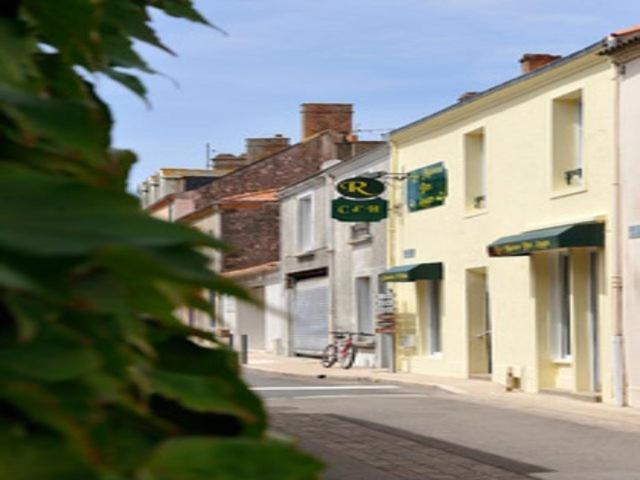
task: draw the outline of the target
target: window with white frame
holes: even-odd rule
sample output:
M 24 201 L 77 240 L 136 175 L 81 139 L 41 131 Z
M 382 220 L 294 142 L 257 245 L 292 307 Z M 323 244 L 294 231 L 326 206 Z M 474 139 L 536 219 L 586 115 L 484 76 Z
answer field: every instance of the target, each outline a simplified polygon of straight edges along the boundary
M 571 345 L 572 341 L 571 334 L 571 277 L 570 273 L 571 269 L 570 257 L 568 253 L 562 252 L 563 253 L 550 254 L 550 260 L 551 290 L 550 294 L 551 344 L 551 348 L 553 355 L 556 360 L 567 360 L 571 359 L 572 351 Z
M 420 329 L 421 335 L 422 351 L 428 355 L 437 355 L 442 352 L 441 331 L 441 280 L 432 280 L 423 283 L 422 288 L 418 289 L 422 298 L 420 299 L 421 303 L 421 311 L 420 315 L 421 323 Z
M 313 214 L 312 195 L 307 195 L 298 198 L 297 205 L 297 245 L 299 251 L 304 252 L 312 249 L 313 243 Z
M 583 168 L 584 158 L 583 109 L 582 91 L 577 91 L 553 100 L 553 182 L 554 190 L 561 190 L 568 187 L 582 185 L 584 180 L 584 172 Z
M 479 129 L 464 135 L 465 174 L 465 195 L 466 209 L 470 211 L 486 209 L 487 193 L 486 183 L 487 179 L 486 172 L 487 168 L 485 150 L 486 152 L 484 129 Z

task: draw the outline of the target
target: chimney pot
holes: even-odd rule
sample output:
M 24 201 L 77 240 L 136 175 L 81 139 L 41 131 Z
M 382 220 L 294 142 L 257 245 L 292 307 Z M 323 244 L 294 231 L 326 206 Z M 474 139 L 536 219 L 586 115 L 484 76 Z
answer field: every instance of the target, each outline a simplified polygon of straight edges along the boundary
M 543 67 L 561 58 L 561 55 L 555 55 L 543 53 L 528 53 L 523 55 L 519 61 L 521 64 L 521 69 L 523 74 L 526 74 Z
M 475 97 L 480 93 L 475 91 L 469 91 L 471 92 L 466 92 L 462 94 L 458 97 L 458 101 L 461 102 L 463 102 L 471 99 Z

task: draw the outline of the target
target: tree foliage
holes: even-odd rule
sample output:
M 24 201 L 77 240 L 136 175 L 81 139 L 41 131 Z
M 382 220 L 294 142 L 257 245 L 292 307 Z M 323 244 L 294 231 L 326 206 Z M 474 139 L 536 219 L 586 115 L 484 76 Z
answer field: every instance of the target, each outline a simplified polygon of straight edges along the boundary
M 0 10 L 0 480 L 105 480 L 314 479 L 319 464 L 266 434 L 266 414 L 259 400 L 239 378 L 235 355 L 207 333 L 184 326 L 173 316 L 178 306 L 207 309 L 199 293 L 205 288 L 244 298 L 245 292 L 208 269 L 201 247 L 222 248 L 216 240 L 177 224 L 165 223 L 144 215 L 135 199 L 125 192 L 126 177 L 136 155 L 110 148 L 112 120 L 108 106 L 97 96 L 92 79 L 104 74 L 144 98 L 146 88 L 134 72 L 153 72 L 133 47 L 135 40 L 169 51 L 151 27 L 149 11 L 155 9 L 169 15 L 209 25 L 187 0 L 2 0 Z M 201 348 L 191 338 L 207 339 L 215 348 Z

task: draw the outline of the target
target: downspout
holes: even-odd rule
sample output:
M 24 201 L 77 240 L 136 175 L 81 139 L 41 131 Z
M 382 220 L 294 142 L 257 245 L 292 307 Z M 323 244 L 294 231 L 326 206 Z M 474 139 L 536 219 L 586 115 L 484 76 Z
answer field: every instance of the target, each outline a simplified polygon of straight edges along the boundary
M 396 254 L 397 219 L 399 208 L 397 191 L 399 182 L 392 180 L 390 182 L 389 197 L 390 203 L 387 236 L 387 267 L 391 267 L 395 266 L 397 261 Z M 389 139 L 390 153 L 390 172 L 398 172 L 398 150 L 397 145 L 393 140 Z M 397 333 L 391 334 L 391 372 L 394 373 L 397 371 L 398 358 L 397 360 Z
M 329 326 L 329 330 L 333 331 L 337 329 L 336 324 L 336 312 L 337 308 L 335 268 L 335 240 L 334 236 L 335 230 L 334 221 L 331 215 L 331 202 L 333 198 L 333 194 L 335 181 L 335 177 L 331 173 L 326 173 L 324 185 L 325 195 L 324 201 L 325 207 L 325 221 L 328 223 L 325 230 L 329 269 L 328 275 L 329 279 L 330 313 Z
M 620 93 L 621 67 L 616 63 L 614 91 L 614 166 L 613 171 L 614 179 L 613 184 L 614 206 L 612 220 L 614 250 L 612 254 L 614 259 L 611 278 L 612 300 L 612 314 L 613 328 L 612 345 L 613 405 L 621 407 L 625 405 L 625 377 L 623 336 L 622 313 L 623 292 L 622 273 L 622 199 L 620 153 Z

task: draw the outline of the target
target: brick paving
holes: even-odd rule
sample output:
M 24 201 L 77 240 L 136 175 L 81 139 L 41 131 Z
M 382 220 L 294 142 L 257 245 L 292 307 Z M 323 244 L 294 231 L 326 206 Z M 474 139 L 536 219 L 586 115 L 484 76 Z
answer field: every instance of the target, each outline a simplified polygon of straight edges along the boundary
M 331 453 L 352 459 L 370 469 L 374 469 L 385 475 L 378 478 L 412 480 L 513 480 L 532 479 L 527 473 L 544 470 L 539 468 L 434 439 L 392 429 L 379 425 L 327 414 L 311 414 L 275 412 L 272 415 L 272 427 L 276 430 L 290 435 L 300 440 L 302 447 L 314 453 L 314 444 L 322 448 L 319 455 L 330 464 L 332 459 Z M 345 480 L 360 477 L 341 477 Z

